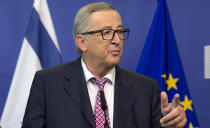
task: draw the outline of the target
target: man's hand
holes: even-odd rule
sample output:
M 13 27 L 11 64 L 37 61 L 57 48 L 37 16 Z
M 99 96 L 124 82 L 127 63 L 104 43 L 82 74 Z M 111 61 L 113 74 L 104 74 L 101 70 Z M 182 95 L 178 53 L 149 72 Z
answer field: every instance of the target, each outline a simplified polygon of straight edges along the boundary
M 173 99 L 172 103 L 168 103 L 168 97 L 166 93 L 167 92 L 161 92 L 161 111 L 163 115 L 163 116 L 160 120 L 160 124 L 161 122 L 162 127 L 173 128 L 184 128 L 187 121 L 186 116 L 184 110 L 179 104 L 180 104 L 179 95 L 180 94 L 175 94 L 175 95 Z

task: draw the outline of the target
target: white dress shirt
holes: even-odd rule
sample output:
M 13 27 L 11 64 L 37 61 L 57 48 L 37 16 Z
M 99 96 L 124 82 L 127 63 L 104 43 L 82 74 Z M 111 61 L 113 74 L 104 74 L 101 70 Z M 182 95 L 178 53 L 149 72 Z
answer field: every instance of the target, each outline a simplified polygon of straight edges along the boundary
M 114 90 L 115 78 L 116 70 L 115 72 L 115 67 L 111 69 L 104 77 L 108 78 L 111 82 L 106 82 L 105 87 L 104 85 L 104 90 L 106 101 L 108 106 L 108 110 L 110 119 L 111 128 L 113 128 L 113 116 L 114 112 L 113 114 L 114 106 Z M 90 81 L 91 78 L 95 77 L 87 68 L 87 67 L 83 60 L 81 58 L 81 62 L 85 78 L 87 85 L 87 87 L 92 108 L 92 109 L 94 113 L 95 108 L 96 100 L 97 93 L 99 89 L 97 85 L 91 82 Z

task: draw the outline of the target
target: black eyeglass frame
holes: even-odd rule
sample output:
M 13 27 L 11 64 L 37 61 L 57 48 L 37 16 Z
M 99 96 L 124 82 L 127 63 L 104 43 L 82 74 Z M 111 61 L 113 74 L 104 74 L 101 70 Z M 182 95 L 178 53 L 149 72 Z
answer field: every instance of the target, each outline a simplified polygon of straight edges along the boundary
M 102 36 L 102 39 L 105 40 L 113 40 L 113 39 L 115 35 L 115 33 L 117 33 L 121 31 L 124 33 L 125 32 L 127 32 L 127 36 L 124 38 L 120 40 L 124 40 L 128 39 L 129 35 L 130 29 L 126 28 L 122 29 L 118 29 L 116 30 L 110 29 L 106 29 L 98 30 L 90 31 L 82 33 L 79 33 L 83 35 L 98 33 L 100 32 Z M 113 35 L 111 39 L 104 39 L 103 31 L 105 30 L 113 30 L 114 31 Z

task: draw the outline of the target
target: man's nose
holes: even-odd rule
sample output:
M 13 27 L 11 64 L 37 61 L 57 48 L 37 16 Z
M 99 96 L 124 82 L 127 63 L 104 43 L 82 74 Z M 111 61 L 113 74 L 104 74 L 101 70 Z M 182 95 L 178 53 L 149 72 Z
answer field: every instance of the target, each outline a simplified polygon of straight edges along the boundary
M 114 43 L 119 44 L 120 42 L 120 38 L 118 33 L 116 32 L 113 38 L 112 43 Z

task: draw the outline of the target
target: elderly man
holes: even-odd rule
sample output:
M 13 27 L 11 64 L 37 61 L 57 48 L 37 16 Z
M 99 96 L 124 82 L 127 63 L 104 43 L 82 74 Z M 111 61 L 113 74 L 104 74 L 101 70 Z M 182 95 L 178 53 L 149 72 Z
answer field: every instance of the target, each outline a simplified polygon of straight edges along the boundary
M 121 57 L 123 49 L 123 40 L 127 39 L 129 35 L 129 29 L 124 28 L 121 18 L 119 14 L 112 5 L 105 3 L 94 3 L 83 7 L 78 12 L 75 19 L 73 34 L 78 52 L 82 54 L 76 61 L 43 70 L 36 73 L 32 86 L 23 122 L 22 128 L 105 128 L 149 128 L 170 127 L 177 128 L 184 127 L 186 122 L 186 117 L 183 109 L 179 104 L 179 94 L 175 95 L 172 103 L 168 103 L 167 95 L 163 91 L 161 94 L 156 81 L 142 75 L 127 71 L 117 66 Z

